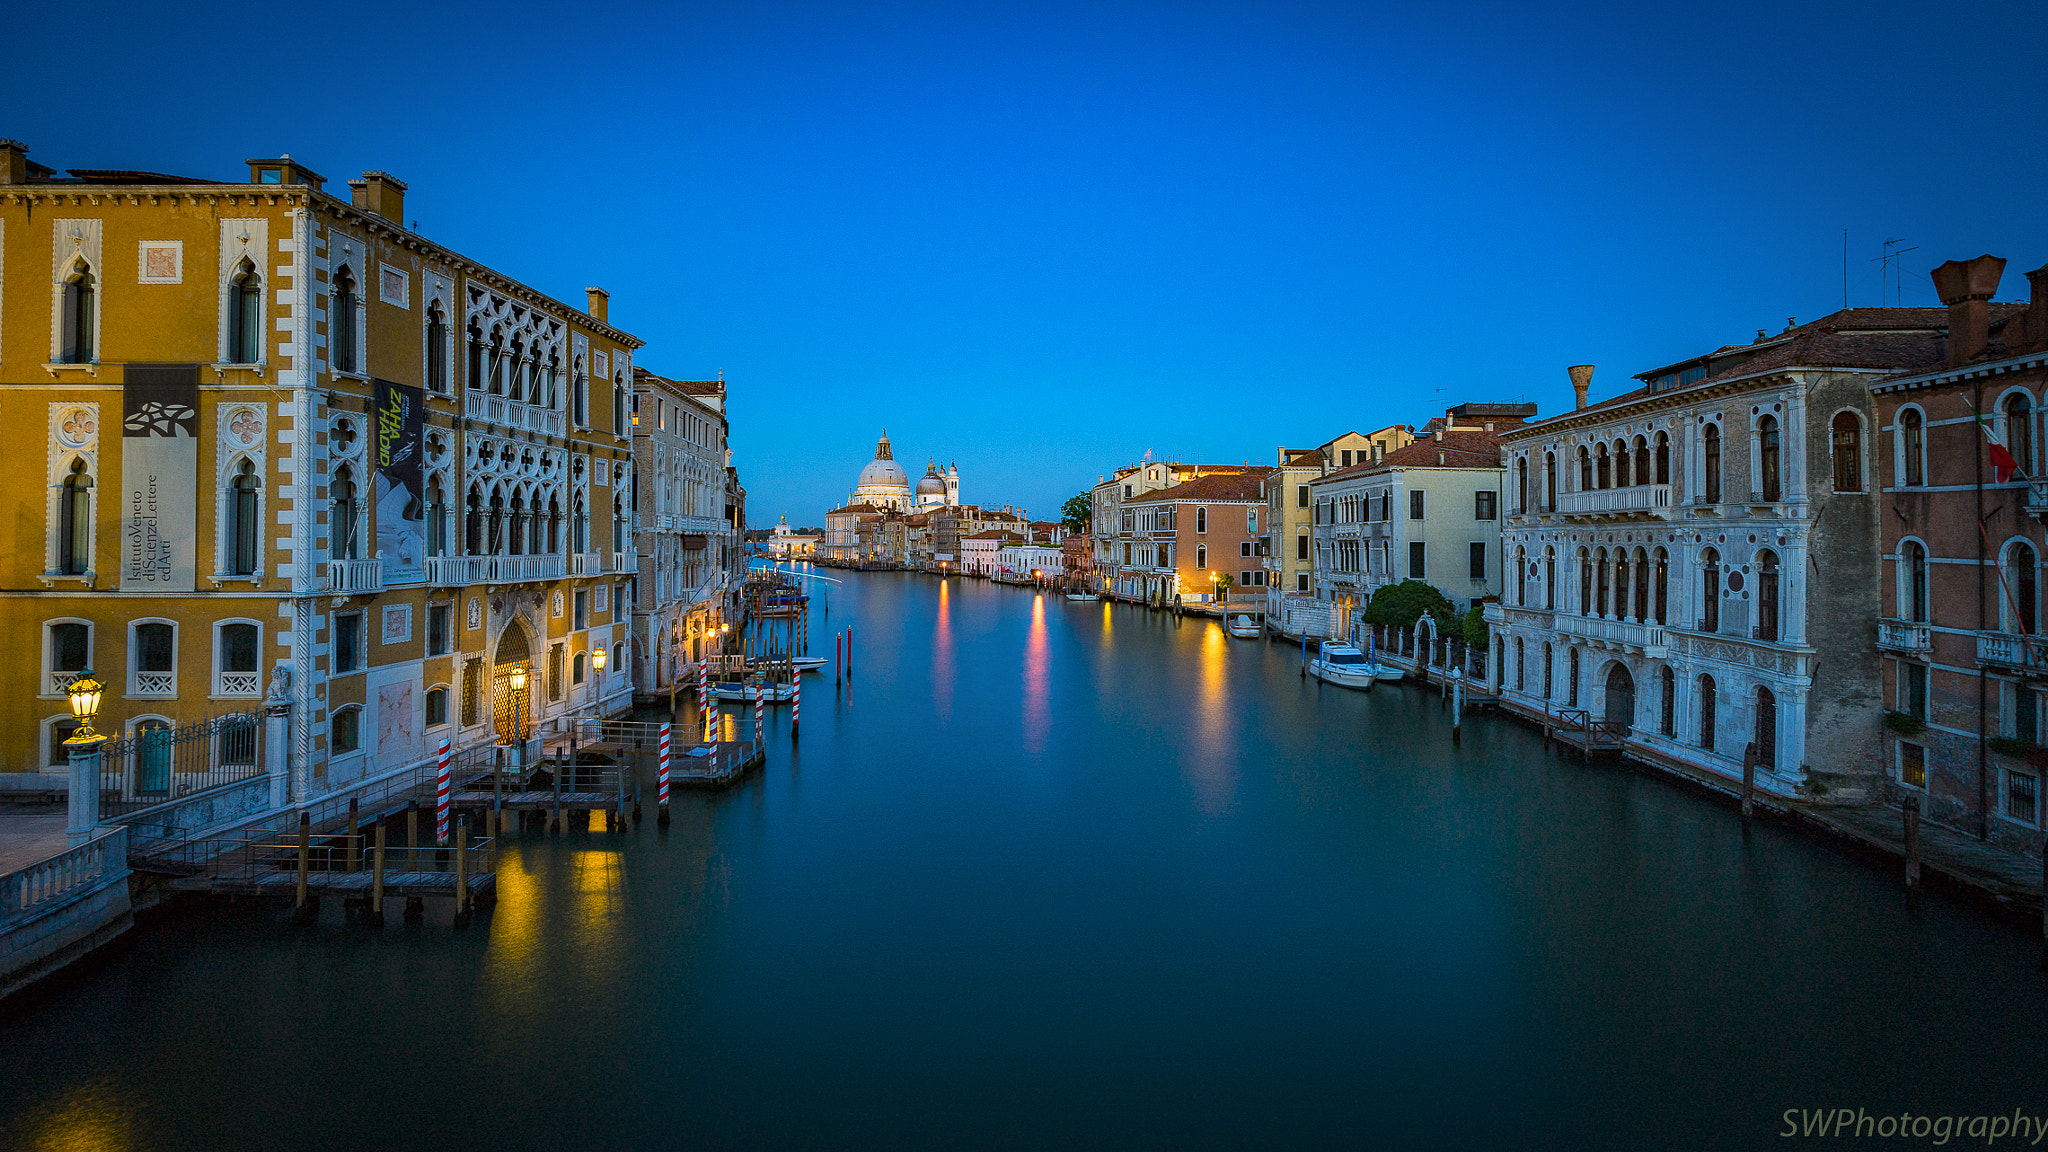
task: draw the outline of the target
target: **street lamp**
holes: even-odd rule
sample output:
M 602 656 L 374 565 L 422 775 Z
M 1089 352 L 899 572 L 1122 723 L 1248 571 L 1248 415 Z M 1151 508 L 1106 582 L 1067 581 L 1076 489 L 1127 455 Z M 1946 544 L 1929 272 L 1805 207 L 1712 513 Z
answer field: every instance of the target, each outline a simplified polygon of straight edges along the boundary
M 91 723 L 99 711 L 105 686 L 89 668 L 81 672 L 66 689 L 72 713 L 78 724 L 73 734 L 63 742 L 66 746 L 97 743 L 105 738 L 92 730 Z
M 509 675 L 509 682 L 514 695 L 514 723 L 512 735 L 515 741 L 524 741 L 523 719 L 523 705 L 525 701 L 528 682 L 528 671 L 523 663 L 514 666 Z

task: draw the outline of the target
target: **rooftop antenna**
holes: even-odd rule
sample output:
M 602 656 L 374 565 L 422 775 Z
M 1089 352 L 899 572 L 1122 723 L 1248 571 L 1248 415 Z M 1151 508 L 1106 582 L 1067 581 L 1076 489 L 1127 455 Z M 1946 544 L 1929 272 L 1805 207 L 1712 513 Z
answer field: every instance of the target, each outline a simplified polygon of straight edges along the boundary
M 1883 294 L 1885 277 L 1890 276 L 1894 301 L 1894 306 L 1898 306 L 1902 296 L 1901 270 L 1903 266 L 1897 262 L 1904 253 L 1916 250 L 1919 246 L 1901 248 L 1895 247 L 1905 243 L 1904 238 L 1887 238 L 1882 243 L 1885 254 L 1871 261 L 1881 263 L 1881 279 L 1880 306 L 1883 306 Z

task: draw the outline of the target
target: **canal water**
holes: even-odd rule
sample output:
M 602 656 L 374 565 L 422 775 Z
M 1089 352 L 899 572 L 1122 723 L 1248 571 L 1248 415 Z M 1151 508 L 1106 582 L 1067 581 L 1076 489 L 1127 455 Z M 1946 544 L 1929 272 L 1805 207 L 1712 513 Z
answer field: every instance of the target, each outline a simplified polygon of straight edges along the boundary
M 852 625 L 858 652 L 852 686 L 809 678 L 800 747 L 777 716 L 766 770 L 722 795 L 684 794 L 667 831 L 648 820 L 629 835 L 517 833 L 500 870 L 500 903 L 460 931 L 434 906 L 424 924 L 362 929 L 331 907 L 317 926 L 291 927 L 279 908 L 195 904 L 147 923 L 111 956 L 29 1000 L 0 1007 L 0 1146 L 45 1149 L 224 1149 L 321 1146 L 542 1148 L 1731 1148 L 1781 1146 L 1787 1108 L 2047 1116 L 2048 985 L 2027 935 L 1935 896 L 1910 907 L 1893 875 L 1765 825 L 1745 836 L 1733 813 L 1648 778 L 1546 754 L 1537 735 L 1503 721 L 1476 718 L 1455 750 L 1436 699 L 1408 686 L 1357 694 L 1302 680 L 1295 648 L 1229 638 L 1212 622 L 910 575 L 834 573 L 845 580 L 815 612 L 812 642 Z

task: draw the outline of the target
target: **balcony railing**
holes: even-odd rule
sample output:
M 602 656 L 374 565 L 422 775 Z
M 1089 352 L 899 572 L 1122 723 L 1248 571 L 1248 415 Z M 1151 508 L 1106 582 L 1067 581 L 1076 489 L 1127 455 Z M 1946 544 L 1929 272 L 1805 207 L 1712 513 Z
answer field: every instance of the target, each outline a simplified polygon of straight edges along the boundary
M 2029 514 L 2041 514 L 2048 513 L 2048 476 L 2036 478 L 2028 478 L 2028 493 L 2026 499 L 2026 509 Z
M 435 586 L 450 587 L 462 586 L 484 582 L 488 557 L 482 556 L 434 556 L 427 558 L 427 569 L 428 583 Z
M 611 553 L 612 559 L 610 571 L 614 573 L 626 573 L 632 571 L 634 553 L 627 551 L 615 551 Z
M 1665 625 L 1561 613 L 1554 618 L 1556 629 L 1562 634 L 1608 645 L 1638 650 L 1651 657 L 1661 657 L 1669 651 Z
M 1880 619 L 1878 623 L 1878 645 L 1881 650 L 1911 654 L 1925 654 L 1931 651 L 1930 626 L 1926 623 L 1919 623 L 1890 619 Z
M 1977 636 L 1977 657 L 1980 664 L 2002 667 L 2025 672 L 2048 671 L 2048 638 L 2000 632 L 1980 632 Z
M 530 404 L 472 389 L 465 392 L 463 410 L 466 417 L 513 428 L 522 428 L 553 435 L 561 435 L 563 427 L 563 414 L 558 410 Z
M 486 580 L 492 582 L 513 582 L 552 579 L 562 577 L 564 565 L 563 557 L 558 555 L 487 556 Z
M 1559 510 L 1563 515 L 1586 517 L 1615 517 L 1627 515 L 1646 515 L 1668 519 L 1672 513 L 1672 487 L 1667 483 L 1560 493 L 1558 498 Z
M 584 576 L 597 575 L 603 573 L 602 554 L 594 552 L 570 554 L 570 574 L 574 576 Z
M 338 559 L 329 561 L 329 584 L 331 592 L 352 594 L 373 593 L 382 591 L 384 584 L 382 559 Z

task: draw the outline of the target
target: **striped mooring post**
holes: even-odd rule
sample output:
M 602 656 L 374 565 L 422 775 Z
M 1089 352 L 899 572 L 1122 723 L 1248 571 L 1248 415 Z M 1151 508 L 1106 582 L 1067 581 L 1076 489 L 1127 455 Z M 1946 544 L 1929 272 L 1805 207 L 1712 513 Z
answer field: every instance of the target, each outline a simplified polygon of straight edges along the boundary
M 755 688 L 755 713 L 754 717 L 755 739 L 757 746 L 763 742 L 764 722 L 764 714 L 763 685 L 757 681 Z
M 802 672 L 794 667 L 793 662 L 791 666 L 792 682 L 792 699 L 791 734 L 793 743 L 797 738 L 799 728 L 800 714 Z
M 700 727 L 703 732 L 703 742 L 710 743 L 713 739 L 713 707 L 710 695 L 710 682 L 708 672 L 708 657 L 699 660 L 699 682 L 698 691 L 700 714 Z
M 438 751 L 436 806 L 436 831 L 437 843 L 443 846 L 448 844 L 450 828 L 451 776 L 451 742 L 445 738 L 440 741 Z
M 658 759 L 658 823 L 665 825 L 669 820 L 669 795 L 671 740 L 671 724 L 664 722 L 659 726 Z

